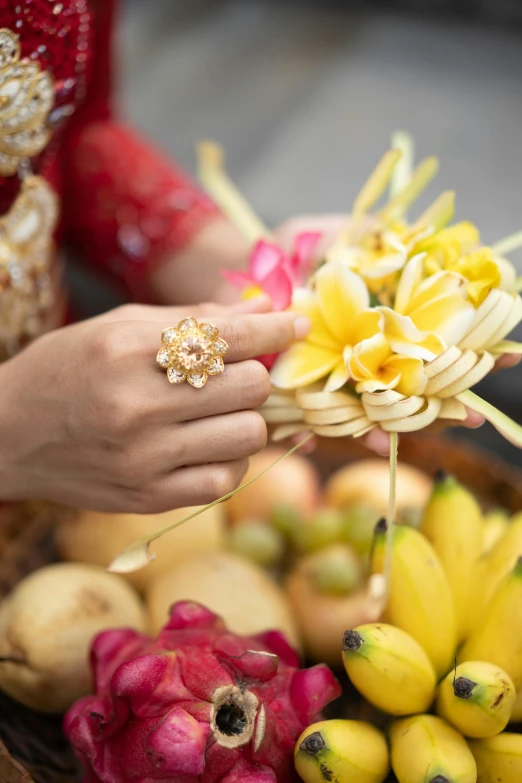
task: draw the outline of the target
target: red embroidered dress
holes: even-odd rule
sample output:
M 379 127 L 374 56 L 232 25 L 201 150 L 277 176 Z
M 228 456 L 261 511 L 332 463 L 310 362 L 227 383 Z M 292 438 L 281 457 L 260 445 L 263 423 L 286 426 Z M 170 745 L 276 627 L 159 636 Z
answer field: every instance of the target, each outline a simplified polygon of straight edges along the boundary
M 114 119 L 111 104 L 111 42 L 116 0 L 0 0 L 0 173 L 0 250 L 0 356 L 13 353 L 30 338 L 60 322 L 64 298 L 59 293 L 58 250 L 66 241 L 77 247 L 87 262 L 115 278 L 135 297 L 146 298 L 146 279 L 151 267 L 182 247 L 217 212 L 214 204 L 174 165 L 131 130 Z

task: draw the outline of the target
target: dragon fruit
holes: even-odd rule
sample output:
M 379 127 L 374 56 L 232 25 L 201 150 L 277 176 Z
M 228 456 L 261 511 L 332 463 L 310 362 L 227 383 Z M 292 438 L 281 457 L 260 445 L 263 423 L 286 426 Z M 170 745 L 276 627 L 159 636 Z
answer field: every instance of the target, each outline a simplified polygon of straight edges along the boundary
M 66 715 L 64 730 L 86 770 L 84 783 L 281 783 L 293 783 L 298 780 L 293 765 L 293 751 L 296 740 L 305 727 L 318 719 L 322 708 L 341 692 L 336 679 L 324 664 L 300 671 L 298 656 L 279 631 L 271 631 L 247 638 L 229 632 L 221 619 L 199 604 L 186 601 L 174 605 L 168 622 L 156 640 L 126 629 L 102 632 L 94 641 L 91 657 L 96 693 L 77 702 Z

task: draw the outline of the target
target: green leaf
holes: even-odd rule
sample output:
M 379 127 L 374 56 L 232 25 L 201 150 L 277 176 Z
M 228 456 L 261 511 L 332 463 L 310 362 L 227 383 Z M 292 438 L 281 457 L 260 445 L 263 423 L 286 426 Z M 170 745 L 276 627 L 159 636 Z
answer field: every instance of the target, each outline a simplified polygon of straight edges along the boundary
M 517 447 L 522 449 L 522 427 L 492 405 L 469 390 L 457 395 L 457 398 L 470 409 L 483 416 L 491 423 L 504 438 Z

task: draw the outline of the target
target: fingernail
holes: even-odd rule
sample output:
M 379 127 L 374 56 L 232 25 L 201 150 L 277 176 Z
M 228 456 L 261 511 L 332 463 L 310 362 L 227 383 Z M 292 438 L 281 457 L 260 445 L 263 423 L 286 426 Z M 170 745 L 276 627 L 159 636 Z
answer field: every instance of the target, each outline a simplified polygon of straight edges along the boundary
M 310 332 L 312 328 L 311 322 L 309 318 L 305 316 L 298 316 L 294 321 L 294 330 L 295 336 L 297 340 L 301 340 L 307 336 Z

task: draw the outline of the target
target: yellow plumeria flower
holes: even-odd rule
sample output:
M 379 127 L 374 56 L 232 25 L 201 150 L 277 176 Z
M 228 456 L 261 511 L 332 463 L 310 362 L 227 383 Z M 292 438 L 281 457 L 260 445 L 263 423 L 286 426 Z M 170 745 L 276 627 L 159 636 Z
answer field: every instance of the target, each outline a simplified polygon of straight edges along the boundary
M 479 247 L 480 235 L 478 230 L 472 223 L 464 221 L 442 229 L 417 242 L 414 246 L 412 256 L 425 252 L 424 267 L 426 274 L 430 275 L 440 271 L 448 270 L 462 255 L 470 253 Z
M 394 231 L 376 228 L 363 235 L 357 244 L 345 244 L 339 240 L 327 254 L 327 262 L 340 263 L 359 273 L 372 293 L 378 294 L 390 287 L 396 280 L 397 275 L 408 260 L 409 250 L 402 240 L 400 234 Z
M 408 316 L 419 330 L 434 334 L 448 346 L 457 345 L 467 333 L 475 316 L 475 309 L 467 297 L 467 282 L 465 278 L 453 272 L 438 272 L 424 279 L 424 266 L 425 256 L 423 252 L 410 260 L 403 271 L 397 290 L 394 308 L 396 312 Z
M 451 261 L 447 268 L 451 271 L 461 275 L 467 280 L 467 295 L 475 308 L 481 304 L 493 288 L 499 288 L 501 281 L 501 274 L 492 252 L 489 248 L 482 248 L 474 252 Z
M 370 295 L 367 287 L 361 277 L 340 263 L 330 262 L 320 268 L 313 278 L 314 289 L 299 289 L 294 292 L 293 309 L 306 314 L 312 322 L 312 330 L 305 340 L 293 346 L 279 357 L 271 371 L 273 385 L 282 389 L 298 389 L 326 378 L 325 391 L 339 390 L 351 377 L 350 360 L 355 347 L 375 335 L 382 335 L 391 351 L 416 360 L 429 360 L 444 350 L 445 343 L 435 335 L 430 335 L 418 329 L 409 317 L 394 312 L 386 307 L 370 308 Z
M 306 340 L 293 346 L 279 358 L 272 369 L 271 375 L 274 385 L 283 389 L 295 389 L 311 384 L 328 376 L 325 388 L 329 391 L 340 389 L 349 379 L 347 364 L 353 345 L 379 331 L 380 313 L 370 309 L 370 294 L 362 278 L 341 264 L 331 263 L 321 267 L 315 275 L 313 289 L 298 289 L 294 292 L 293 309 L 307 315 L 312 323 L 312 329 Z
M 401 394 L 408 396 L 421 395 L 425 390 L 428 379 L 424 371 L 423 360 L 395 354 L 384 334 L 378 333 L 355 346 L 349 361 L 349 369 L 351 377 L 357 382 L 356 389 L 357 393 L 383 391 L 389 389 L 394 389 Z

